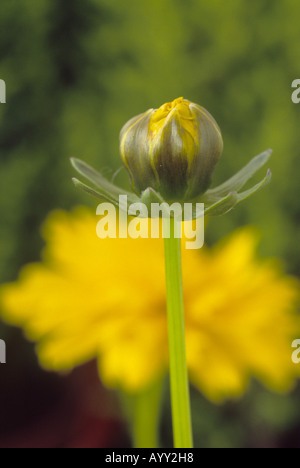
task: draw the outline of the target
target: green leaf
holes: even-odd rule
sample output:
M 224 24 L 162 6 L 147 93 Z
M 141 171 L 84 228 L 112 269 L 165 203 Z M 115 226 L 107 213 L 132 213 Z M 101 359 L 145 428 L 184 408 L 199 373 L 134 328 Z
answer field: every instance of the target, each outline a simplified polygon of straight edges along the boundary
M 140 200 L 136 195 L 121 188 L 110 182 L 97 171 L 93 168 L 84 162 L 80 160 L 75 158 L 71 158 L 71 163 L 75 170 L 93 184 L 97 190 L 93 191 L 89 187 L 89 193 L 95 196 L 95 192 L 101 195 L 105 201 L 106 200 L 112 201 L 112 203 L 118 203 L 119 195 L 126 195 L 130 204 L 137 202 Z M 88 187 L 84 183 L 83 186 Z
M 223 197 L 227 195 L 231 192 L 238 192 L 248 181 L 269 159 L 272 153 L 272 150 L 268 150 L 255 157 L 242 169 L 236 174 L 225 182 L 219 186 L 213 189 L 208 190 L 204 195 L 202 200 L 205 204 L 214 202 Z

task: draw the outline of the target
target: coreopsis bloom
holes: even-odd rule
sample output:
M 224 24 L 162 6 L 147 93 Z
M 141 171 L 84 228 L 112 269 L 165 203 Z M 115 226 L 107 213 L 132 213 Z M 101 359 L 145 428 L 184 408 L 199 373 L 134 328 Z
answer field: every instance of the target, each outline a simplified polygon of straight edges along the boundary
M 270 169 L 261 182 L 242 192 L 240 191 L 251 178 L 269 159 L 272 151 L 268 150 L 253 158 L 245 167 L 224 183 L 213 189 L 209 189 L 214 169 L 223 151 L 223 142 L 221 132 L 216 122 L 206 109 L 183 98 L 179 98 L 156 109 L 152 109 L 131 119 L 122 129 L 120 135 L 120 154 L 131 179 L 133 192 L 126 191 L 110 182 L 98 172 L 81 160 L 72 158 L 71 163 L 78 173 L 89 181 L 93 186 L 89 186 L 74 178 L 75 185 L 102 201 L 108 201 L 123 211 L 130 213 L 130 205 L 141 202 L 150 209 L 152 203 L 171 203 L 175 201 L 182 203 L 188 202 L 205 204 L 204 214 L 213 216 L 224 214 L 259 190 L 268 183 L 271 177 Z M 120 201 L 120 195 L 124 195 L 128 198 L 126 204 Z M 204 216 L 195 210 L 193 218 Z
M 121 388 L 128 392 L 139 392 L 168 371 L 168 346 L 165 289 L 163 243 L 161 239 L 99 239 L 96 235 L 95 217 L 88 209 L 78 208 L 73 213 L 57 212 L 50 215 L 43 232 L 47 243 L 42 262 L 26 266 L 17 281 L 0 287 L 1 316 L 9 323 L 23 327 L 27 337 L 37 344 L 37 351 L 42 367 L 58 371 L 71 369 L 93 358 L 98 358 L 100 376 L 107 386 Z M 291 359 L 291 342 L 300 335 L 300 324 L 295 305 L 298 298 L 298 284 L 295 279 L 284 275 L 276 262 L 256 260 L 255 251 L 257 239 L 251 228 L 245 228 L 234 233 L 226 241 L 212 249 L 183 250 L 183 272 L 186 324 L 187 362 L 191 380 L 202 393 L 214 401 L 242 394 L 251 376 L 258 378 L 273 390 L 284 391 L 291 387 L 300 371 Z

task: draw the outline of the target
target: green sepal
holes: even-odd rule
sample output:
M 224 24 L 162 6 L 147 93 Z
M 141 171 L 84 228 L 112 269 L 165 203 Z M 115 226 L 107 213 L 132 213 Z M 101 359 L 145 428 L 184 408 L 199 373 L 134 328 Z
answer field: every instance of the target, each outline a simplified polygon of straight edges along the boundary
M 129 208 L 132 203 L 127 199 L 127 206 L 121 205 L 120 205 L 119 201 L 119 197 L 116 199 L 106 194 L 101 193 L 100 187 L 99 190 L 98 190 L 87 185 L 75 178 L 71 179 L 76 187 L 77 187 L 83 191 L 96 198 L 102 202 L 107 202 L 111 203 L 117 208 L 123 211 L 127 211 L 128 213 Z
M 270 182 L 272 175 L 271 171 L 268 170 L 266 177 L 260 182 L 251 188 L 241 193 L 233 192 L 229 194 L 225 197 L 219 200 L 215 203 L 205 208 L 205 215 L 216 216 L 222 215 L 227 213 L 240 203 L 248 198 L 260 190 Z
M 232 177 L 222 184 L 214 189 L 210 189 L 201 197 L 201 201 L 207 205 L 210 205 L 215 202 L 226 196 L 230 193 L 234 192 L 238 192 L 253 176 L 259 169 L 263 167 L 270 158 L 273 150 L 268 150 L 254 157 L 248 164 Z
M 235 192 L 231 192 L 233 193 L 230 193 L 225 197 L 217 201 L 216 203 L 212 204 L 206 208 L 205 207 L 204 213 L 205 215 L 216 216 L 224 215 L 230 211 L 234 208 L 238 202 L 238 194 Z
M 75 170 L 84 177 L 88 180 L 94 185 L 96 190 L 82 183 L 81 182 L 81 186 L 76 178 L 76 185 L 88 193 L 102 200 L 106 200 L 118 205 L 120 195 L 126 195 L 128 198 L 128 203 L 130 204 L 135 203 L 141 201 L 136 195 L 121 188 L 110 182 L 97 171 L 93 168 L 84 162 L 80 160 L 75 158 L 71 158 L 71 163 Z
M 225 214 L 232 210 L 235 206 L 255 193 L 269 183 L 272 173 L 268 170 L 266 177 L 260 182 L 251 188 L 243 192 L 237 193 L 248 181 L 269 159 L 273 150 L 268 150 L 255 157 L 241 170 L 227 181 L 214 189 L 208 190 L 198 201 L 194 201 L 195 208 L 193 208 L 193 219 L 203 216 L 203 212 L 196 212 L 196 203 L 204 203 L 204 215 L 217 216 Z M 127 211 L 130 215 L 130 205 L 137 203 L 143 203 L 147 208 L 150 214 L 152 203 L 167 204 L 160 194 L 151 187 L 148 187 L 139 197 L 133 193 L 122 189 L 105 179 L 101 174 L 81 160 L 72 158 L 71 162 L 73 166 L 78 172 L 92 183 L 94 187 L 89 186 L 75 178 L 73 179 L 74 185 L 89 194 L 100 200 L 109 202 L 122 211 Z M 126 205 L 123 198 L 120 205 L 120 196 L 126 196 Z
M 255 193 L 259 191 L 264 187 L 270 182 L 272 177 L 272 173 L 270 169 L 268 169 L 267 173 L 264 179 L 260 182 L 251 188 L 245 191 L 238 194 L 238 200 L 237 204 L 245 200 L 251 196 Z
M 158 204 L 166 203 L 165 201 L 159 193 L 152 188 L 150 187 L 143 192 L 142 193 L 140 201 L 146 205 L 149 211 L 150 209 L 151 211 L 151 204 L 154 203 L 160 203 Z

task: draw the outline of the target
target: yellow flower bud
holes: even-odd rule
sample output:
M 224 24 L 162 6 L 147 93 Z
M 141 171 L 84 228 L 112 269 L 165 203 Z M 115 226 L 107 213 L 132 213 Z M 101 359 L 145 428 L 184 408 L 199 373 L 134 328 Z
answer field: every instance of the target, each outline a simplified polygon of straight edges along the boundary
M 123 128 L 120 135 L 120 150 L 122 159 L 130 175 L 133 188 L 139 195 L 150 186 L 161 194 L 166 201 L 187 201 L 192 200 L 206 191 L 210 184 L 212 175 L 223 149 L 223 142 L 221 132 L 215 120 L 204 108 L 185 99 L 179 98 L 170 103 L 165 104 L 157 110 L 151 109 L 145 113 L 131 119 Z

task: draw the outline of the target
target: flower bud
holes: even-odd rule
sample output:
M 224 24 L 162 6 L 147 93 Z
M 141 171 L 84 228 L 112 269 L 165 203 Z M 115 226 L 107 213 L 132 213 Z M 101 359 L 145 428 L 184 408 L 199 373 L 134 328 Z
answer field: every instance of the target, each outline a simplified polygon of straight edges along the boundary
M 123 128 L 120 135 L 120 150 L 122 159 L 130 175 L 133 188 L 139 195 L 150 186 L 159 193 L 167 201 L 191 201 L 206 191 L 210 185 L 213 172 L 223 150 L 223 142 L 221 132 L 214 118 L 202 107 L 182 98 L 179 98 L 170 103 L 165 104 L 157 110 L 151 109 L 146 112 L 131 119 Z

